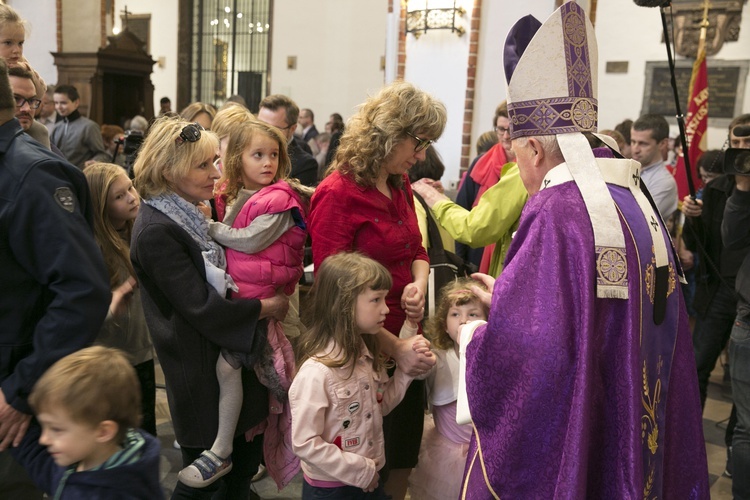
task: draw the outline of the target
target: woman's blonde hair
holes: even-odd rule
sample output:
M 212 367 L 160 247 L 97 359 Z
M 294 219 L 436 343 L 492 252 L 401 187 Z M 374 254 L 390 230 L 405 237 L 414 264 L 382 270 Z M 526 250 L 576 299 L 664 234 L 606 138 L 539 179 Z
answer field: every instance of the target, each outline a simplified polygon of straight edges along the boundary
M 441 291 L 437 309 L 435 315 L 429 318 L 424 330 L 425 335 L 430 341 L 433 347 L 442 350 L 446 350 L 453 349 L 455 344 L 447 332 L 447 316 L 450 308 L 454 306 L 461 306 L 474 302 L 479 303 L 487 318 L 488 309 L 472 291 L 470 287 L 474 285 L 486 290 L 486 287 L 480 282 L 467 278 L 460 278 L 444 287 Z
M 233 128 L 238 125 L 254 119 L 254 116 L 243 106 L 233 102 L 232 105 L 220 109 L 216 114 L 213 120 L 211 130 L 217 135 L 220 140 L 231 135 Z
M 290 159 L 287 150 L 287 143 L 285 138 L 277 128 L 257 120 L 251 120 L 244 123 L 238 123 L 232 130 L 227 147 L 225 158 L 221 158 L 224 171 L 222 178 L 216 185 L 222 187 L 222 194 L 226 195 L 226 203 L 231 203 L 236 197 L 239 191 L 244 187 L 242 178 L 243 166 L 243 153 L 250 146 L 253 139 L 256 135 L 263 135 L 277 142 L 279 148 L 278 167 L 272 182 L 273 184 L 280 179 L 286 179 L 290 173 L 291 167 Z
M 132 220 L 127 221 L 123 232 L 119 232 L 114 226 L 108 214 L 108 198 L 110 189 L 113 183 L 121 176 L 127 177 L 126 171 L 121 167 L 114 164 L 97 162 L 88 166 L 84 171 L 91 195 L 95 238 L 102 252 L 108 271 L 110 279 L 110 288 L 114 289 L 135 274 L 130 258 L 129 244 L 133 224 Z
M 411 140 L 407 133 L 434 140 L 440 137 L 444 129 L 447 117 L 445 106 L 429 94 L 404 81 L 396 81 L 384 87 L 374 96 L 368 98 L 360 107 L 358 113 L 349 120 L 330 170 L 337 169 L 344 174 L 351 175 L 357 184 L 364 186 L 374 186 L 383 164 L 389 160 L 395 146 L 405 140 Z M 400 188 L 403 178 L 399 175 L 389 175 L 389 183 Z
M 183 128 L 191 123 L 176 117 L 165 116 L 157 119 L 150 128 L 134 164 L 135 184 L 137 190 L 143 198 L 148 199 L 174 190 L 174 184 L 167 179 L 171 177 L 174 181 L 184 178 L 193 166 L 200 160 L 215 156 L 218 145 L 218 140 L 215 134 L 210 131 L 201 131 L 199 139 L 195 142 L 183 141 L 180 137 Z
M 353 372 L 355 361 L 361 354 L 361 340 L 362 338 L 373 356 L 373 369 L 377 371 L 384 365 L 380 355 L 380 350 L 376 335 L 362 335 L 356 323 L 356 308 L 358 296 L 369 289 L 378 291 L 391 289 L 392 277 L 385 267 L 372 259 L 356 252 L 333 254 L 325 259 L 316 274 L 315 280 L 306 303 L 306 316 L 312 319 L 309 328 L 298 337 L 297 346 L 297 367 L 309 358 L 323 351 L 330 341 L 334 341 L 338 350 L 325 357 L 316 357 L 320 362 L 330 367 L 342 367 L 351 363 Z
M 196 122 L 195 118 L 201 113 L 206 113 L 209 117 L 212 122 L 215 117 L 216 113 L 216 109 L 211 105 L 206 103 L 200 102 L 194 102 L 185 107 L 179 114 L 181 118 L 190 122 Z

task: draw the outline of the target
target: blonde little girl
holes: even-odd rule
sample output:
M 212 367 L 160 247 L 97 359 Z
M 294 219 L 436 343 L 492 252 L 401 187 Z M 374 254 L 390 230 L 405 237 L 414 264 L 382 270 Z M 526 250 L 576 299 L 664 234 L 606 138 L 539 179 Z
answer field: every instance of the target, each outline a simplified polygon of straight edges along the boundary
M 41 77 L 31 66 L 23 55 L 23 48 L 25 43 L 27 22 L 10 6 L 0 3 L 0 57 L 4 59 L 9 68 L 20 67 L 30 72 L 36 91 L 36 98 L 41 100 L 46 92 L 46 85 Z M 26 133 L 42 144 L 45 148 L 50 149 L 49 132 L 45 126 L 32 119 L 31 124 Z M 30 110 L 32 116 L 35 112 L 35 107 Z
M 432 410 L 433 426 L 426 422 L 417 466 L 410 475 L 409 484 L 411 498 L 415 500 L 439 500 L 447 498 L 458 498 L 472 430 L 470 425 L 460 425 L 456 423 L 456 410 L 458 391 L 459 355 L 457 337 L 460 326 L 475 320 L 486 320 L 488 310 L 471 290 L 471 286 L 480 286 L 478 282 L 464 277 L 443 288 L 435 315 L 430 318 L 425 329 L 425 334 L 432 343 L 437 362 L 426 378 L 426 386 L 428 390 L 428 400 Z
M 91 194 L 95 238 L 101 250 L 109 273 L 112 298 L 108 314 L 96 341 L 97 344 L 120 349 L 128 354 L 139 378 L 142 397 L 142 418 L 141 427 L 152 435 L 156 435 L 155 409 L 155 373 L 153 348 L 145 318 L 129 250 L 132 228 L 140 206 L 140 198 L 124 169 L 118 165 L 105 163 L 93 163 L 84 170 Z
M 297 361 L 300 368 L 289 391 L 292 414 L 292 440 L 295 453 L 301 458 L 304 475 L 302 499 L 320 498 L 363 499 L 388 499 L 380 482 L 379 470 L 385 465 L 385 458 L 382 417 L 390 412 L 401 400 L 412 379 L 397 367 L 392 378 L 387 376 L 376 335 L 382 328 L 389 309 L 384 301 L 392 284 L 391 274 L 380 264 L 358 253 L 339 253 L 326 258 L 318 271 L 307 303 L 312 319 L 308 331 L 302 333 L 297 342 Z M 407 321 L 403 328 L 413 334 L 417 333 L 417 325 Z M 418 348 L 427 349 L 429 343 L 424 340 Z
M 209 226 L 209 235 L 226 248 L 227 271 L 236 285 L 233 296 L 261 299 L 273 297 L 280 288 L 288 295 L 292 295 L 303 272 L 304 243 L 307 236 L 305 220 L 310 191 L 285 177 L 291 169 L 285 139 L 277 129 L 260 121 L 250 119 L 233 126 L 222 163 L 224 171 L 215 200 L 218 217 L 223 223 L 212 222 Z M 254 358 L 239 353 L 223 350 L 217 362 L 217 375 L 221 391 L 218 432 L 212 447 L 178 474 L 180 481 L 196 489 L 207 486 L 231 470 L 233 441 L 242 403 L 241 367 L 253 368 L 263 384 L 269 388 L 269 418 L 259 427 L 246 431 L 248 440 L 264 432 L 264 456 L 267 469 L 280 488 L 286 485 L 299 470 L 299 461 L 291 451 L 290 418 L 287 394 L 294 372 L 294 354 L 281 324 L 271 318 L 268 322 L 267 347 L 263 354 Z

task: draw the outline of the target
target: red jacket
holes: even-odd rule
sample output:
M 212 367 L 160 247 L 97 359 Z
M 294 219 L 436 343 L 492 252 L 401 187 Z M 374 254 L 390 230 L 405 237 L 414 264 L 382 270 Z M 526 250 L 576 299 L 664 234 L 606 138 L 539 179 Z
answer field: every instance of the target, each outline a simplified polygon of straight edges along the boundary
M 313 259 L 316 270 L 327 256 L 343 251 L 358 251 L 384 265 L 393 276 L 393 285 L 385 300 L 390 310 L 386 319 L 385 328 L 397 335 L 406 317 L 400 303 L 404 287 L 413 281 L 411 265 L 414 260 L 429 260 L 423 245 L 413 205 L 412 189 L 404 176 L 404 189 L 391 187 L 392 200 L 381 193 L 374 187 L 359 186 L 352 178 L 335 171 L 319 184 L 312 198 L 309 225 L 312 241 Z

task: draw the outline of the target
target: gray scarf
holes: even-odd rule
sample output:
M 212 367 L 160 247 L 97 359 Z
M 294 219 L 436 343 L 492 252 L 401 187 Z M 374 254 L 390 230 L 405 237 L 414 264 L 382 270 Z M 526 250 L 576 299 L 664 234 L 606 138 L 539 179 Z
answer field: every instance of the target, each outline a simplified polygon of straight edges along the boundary
M 208 235 L 208 222 L 203 214 L 197 207 L 172 191 L 148 199 L 144 199 L 145 203 L 161 212 L 171 219 L 187 232 L 198 245 L 201 250 L 204 261 L 207 281 L 215 288 L 220 295 L 225 296 L 227 289 L 238 291 L 237 286 L 229 275 L 225 271 L 227 265 L 223 248 Z

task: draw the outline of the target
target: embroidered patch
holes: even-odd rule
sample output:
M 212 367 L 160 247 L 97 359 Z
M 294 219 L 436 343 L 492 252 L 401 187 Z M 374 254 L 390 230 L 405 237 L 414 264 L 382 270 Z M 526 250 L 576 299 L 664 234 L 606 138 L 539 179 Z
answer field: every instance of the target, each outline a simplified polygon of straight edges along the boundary
M 342 423 L 343 428 L 346 429 L 351 425 L 351 420 L 349 419 L 345 419 Z
M 75 198 L 71 189 L 67 187 L 61 187 L 56 189 L 54 196 L 55 200 L 62 208 L 71 213 L 73 213 L 75 209 Z
M 357 446 L 360 444 L 360 438 L 358 437 L 353 437 L 355 438 L 350 438 L 345 440 L 344 443 L 344 448 L 349 448 Z
M 353 402 L 348 406 L 348 410 L 350 413 L 351 414 L 355 413 L 360 407 L 360 403 L 358 402 Z

